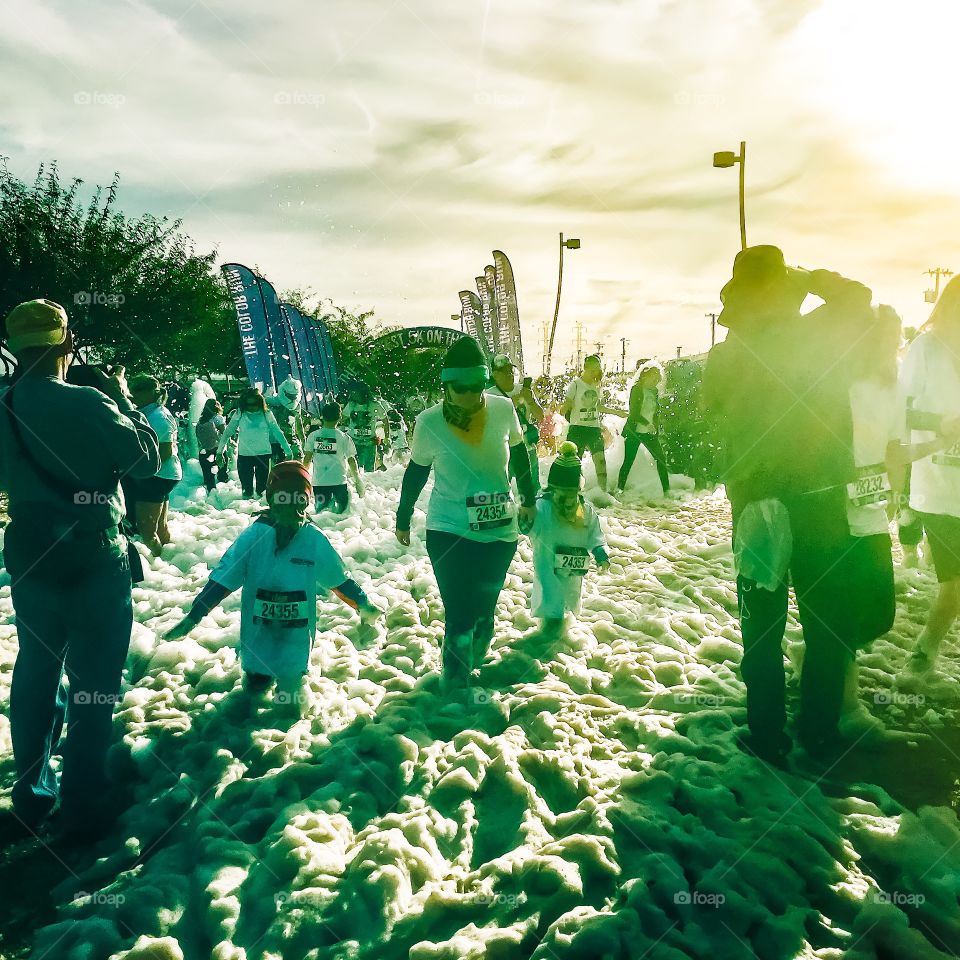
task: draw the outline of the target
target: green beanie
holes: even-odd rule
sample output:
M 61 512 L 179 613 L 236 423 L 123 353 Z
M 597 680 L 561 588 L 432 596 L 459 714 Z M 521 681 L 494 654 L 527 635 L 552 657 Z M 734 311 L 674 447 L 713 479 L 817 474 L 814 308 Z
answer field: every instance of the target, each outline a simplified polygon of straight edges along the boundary
M 470 379 L 489 379 L 490 374 L 484 354 L 480 346 L 474 338 L 464 335 L 450 346 L 444 358 L 441 374 L 441 382 L 462 381 Z
M 562 488 L 579 490 L 581 483 L 581 461 L 575 444 L 566 440 L 560 447 L 558 455 L 551 466 L 548 475 L 548 486 Z

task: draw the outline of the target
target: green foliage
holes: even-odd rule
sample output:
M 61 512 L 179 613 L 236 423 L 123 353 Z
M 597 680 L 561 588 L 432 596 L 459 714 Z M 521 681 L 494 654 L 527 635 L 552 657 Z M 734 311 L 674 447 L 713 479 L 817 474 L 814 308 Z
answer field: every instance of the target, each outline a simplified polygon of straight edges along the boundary
M 32 185 L 17 180 L 0 158 L 0 318 L 21 301 L 43 297 L 65 305 L 81 355 L 97 361 L 124 363 L 129 369 L 168 372 L 201 367 L 204 371 L 239 373 L 242 369 L 234 312 L 224 283 L 214 267 L 215 253 L 198 254 L 189 238 L 180 232 L 180 222 L 149 215 L 132 220 L 116 208 L 120 177 L 115 176 L 108 188 L 97 187 L 86 206 L 80 201 L 81 179 L 61 184 L 56 164 L 40 167 Z

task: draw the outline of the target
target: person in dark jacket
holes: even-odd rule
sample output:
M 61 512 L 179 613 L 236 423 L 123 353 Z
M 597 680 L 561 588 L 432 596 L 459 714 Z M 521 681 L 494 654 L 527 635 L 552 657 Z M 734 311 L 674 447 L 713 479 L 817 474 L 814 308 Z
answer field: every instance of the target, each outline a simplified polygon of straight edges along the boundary
M 852 545 L 847 518 L 847 486 L 855 477 L 849 396 L 851 340 L 870 318 L 870 290 L 826 270 L 789 270 L 778 247 L 758 246 L 739 252 L 734 264 L 733 277 L 723 290 L 721 322 L 729 328 L 728 339 L 711 349 L 704 377 L 704 405 L 716 421 L 723 443 L 723 476 L 733 515 L 735 556 L 765 559 L 765 576 L 739 565 L 737 581 L 744 652 L 740 670 L 746 687 L 749 734 L 743 745 L 766 759 L 780 763 L 792 747 L 786 732 L 785 681 L 782 641 L 787 617 L 788 583 L 794 586 L 806 649 L 800 687 L 799 739 L 809 755 L 824 756 L 839 742 L 837 731 L 844 678 L 856 648 L 857 616 L 848 594 Z M 823 300 L 823 305 L 801 317 L 800 306 L 809 292 Z M 836 321 L 856 314 L 864 316 L 864 324 Z
M 629 391 L 629 412 L 622 431 L 625 453 L 614 494 L 619 494 L 624 490 L 639 449 L 642 444 L 654 459 L 664 496 L 669 490 L 669 478 L 666 461 L 659 439 L 659 427 L 657 414 L 659 402 L 658 388 L 663 376 L 658 363 L 647 361 L 639 365 Z
M 36 300 L 18 305 L 6 319 L 7 347 L 18 359 L 17 378 L 0 403 L 0 485 L 8 492 L 10 520 L 4 543 L 4 562 L 10 575 L 19 646 L 10 693 L 10 719 L 16 774 L 12 795 L 14 813 L 25 830 L 37 830 L 60 799 L 61 828 L 67 838 L 83 841 L 107 830 L 116 811 L 105 762 L 132 625 L 131 571 L 126 542 L 119 528 L 125 506 L 118 482 L 126 475 L 137 480 L 154 476 L 161 465 L 157 438 L 146 419 L 131 403 L 120 380 L 101 373 L 99 388 L 69 385 L 64 379 L 74 348 L 65 308 L 49 300 Z M 51 759 L 68 713 L 69 722 L 59 783 Z M 61 680 L 65 670 L 70 692 Z

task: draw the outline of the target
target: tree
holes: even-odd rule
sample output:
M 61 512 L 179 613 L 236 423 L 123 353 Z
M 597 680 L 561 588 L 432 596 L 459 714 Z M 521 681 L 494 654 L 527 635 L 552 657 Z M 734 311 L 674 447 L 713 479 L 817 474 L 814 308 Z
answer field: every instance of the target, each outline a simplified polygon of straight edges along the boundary
M 180 232 L 181 222 L 147 215 L 132 220 L 116 208 L 120 177 L 116 174 L 108 188 L 96 187 L 86 206 L 78 199 L 83 180 L 75 179 L 65 186 L 60 181 L 56 164 L 41 165 L 33 184 L 22 183 L 9 172 L 4 158 L 0 158 L 0 317 L 4 317 L 17 303 L 42 296 L 65 305 L 80 354 L 86 359 L 125 364 L 129 369 L 165 372 L 195 368 L 232 373 L 239 371 L 239 337 L 225 284 L 214 268 L 215 253 L 197 254 L 191 240 Z

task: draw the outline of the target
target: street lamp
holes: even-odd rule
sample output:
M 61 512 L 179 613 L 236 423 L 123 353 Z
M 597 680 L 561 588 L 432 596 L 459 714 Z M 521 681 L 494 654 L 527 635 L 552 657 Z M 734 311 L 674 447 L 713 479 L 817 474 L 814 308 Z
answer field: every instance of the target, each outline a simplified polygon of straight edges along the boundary
M 560 245 L 558 285 L 555 312 L 549 340 L 549 344 L 544 367 L 544 375 L 549 377 L 554 340 L 558 317 L 562 282 L 563 258 L 564 249 L 580 249 L 580 240 L 576 238 L 570 238 L 565 241 L 562 231 L 559 235 Z
M 718 168 L 729 168 L 739 163 L 740 167 L 739 176 L 739 202 L 741 245 L 744 250 L 747 245 L 746 240 L 744 198 L 745 182 L 745 142 L 741 141 L 739 155 L 729 151 L 716 152 L 713 156 L 713 167 Z

